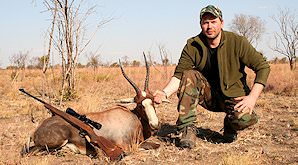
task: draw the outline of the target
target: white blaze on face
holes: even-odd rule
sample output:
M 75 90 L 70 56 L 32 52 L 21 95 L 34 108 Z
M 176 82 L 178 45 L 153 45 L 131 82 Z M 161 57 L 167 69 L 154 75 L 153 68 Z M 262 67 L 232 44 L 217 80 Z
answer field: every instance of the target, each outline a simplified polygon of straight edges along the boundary
M 152 100 L 150 99 L 146 99 L 142 101 L 142 104 L 145 108 L 145 112 L 148 118 L 150 126 L 153 128 L 157 129 L 158 127 L 158 119 L 153 106 L 152 105 Z
M 145 96 L 147 95 L 145 91 L 142 91 L 141 93 L 143 97 L 147 97 Z

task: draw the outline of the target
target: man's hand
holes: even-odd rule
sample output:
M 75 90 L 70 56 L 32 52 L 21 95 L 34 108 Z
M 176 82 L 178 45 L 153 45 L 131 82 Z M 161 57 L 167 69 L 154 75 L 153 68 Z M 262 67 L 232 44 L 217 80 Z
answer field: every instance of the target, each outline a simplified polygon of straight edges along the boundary
M 251 91 L 249 95 L 247 96 L 243 96 L 235 98 L 235 100 L 240 101 L 234 106 L 234 110 L 235 110 L 244 114 L 247 113 L 252 114 L 254 108 L 257 100 L 260 94 L 264 87 L 262 84 L 256 83 L 253 86 Z
M 154 97 L 154 102 L 158 104 L 160 104 L 164 101 L 168 101 L 167 98 L 166 93 L 165 92 L 160 90 L 156 90 L 153 95 Z
M 169 82 L 163 89 L 164 90 L 156 90 L 153 94 L 154 98 L 154 102 L 158 104 L 162 104 L 160 103 L 165 102 L 170 103 L 170 102 L 167 98 L 169 97 L 178 90 L 180 82 L 181 81 L 177 78 L 173 76 Z
M 234 106 L 234 110 L 235 110 L 241 113 L 247 113 L 252 114 L 254 107 L 256 103 L 257 98 L 253 97 L 249 95 L 247 96 L 243 96 L 235 98 L 236 101 L 240 101 Z

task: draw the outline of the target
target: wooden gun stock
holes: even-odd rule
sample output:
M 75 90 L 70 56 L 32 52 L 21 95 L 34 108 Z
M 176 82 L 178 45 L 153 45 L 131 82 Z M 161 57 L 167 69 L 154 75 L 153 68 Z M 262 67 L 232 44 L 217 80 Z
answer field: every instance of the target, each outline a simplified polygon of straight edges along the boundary
M 101 136 L 96 135 L 93 129 L 88 125 L 84 123 L 84 122 L 69 114 L 56 108 L 40 99 L 34 96 L 27 92 L 23 89 L 18 89 L 22 92 L 35 99 L 44 104 L 44 106 L 48 109 L 54 114 L 59 116 L 66 120 L 68 122 L 80 128 L 86 132 L 90 138 L 90 142 L 94 145 L 102 149 L 105 154 L 111 159 L 109 160 L 120 160 L 124 155 L 124 151 L 119 147 L 107 139 Z

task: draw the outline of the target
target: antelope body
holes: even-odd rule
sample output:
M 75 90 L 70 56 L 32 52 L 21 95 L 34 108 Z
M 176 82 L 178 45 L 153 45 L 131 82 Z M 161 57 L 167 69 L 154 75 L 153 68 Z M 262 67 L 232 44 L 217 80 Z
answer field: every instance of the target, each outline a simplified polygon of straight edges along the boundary
M 156 115 L 153 100 L 153 96 L 148 89 L 149 73 L 149 67 L 147 63 L 145 55 L 144 54 L 145 59 L 147 74 L 146 73 L 145 88 L 143 92 L 128 78 L 123 69 L 120 62 L 120 66 L 122 73 L 128 82 L 132 85 L 136 92 L 136 95 L 133 100 L 136 104 L 135 109 L 131 111 L 130 109 L 119 105 L 109 109 L 99 112 L 85 114 L 87 118 L 88 118 L 101 124 L 103 126 L 99 129 L 94 129 L 95 133 L 113 142 L 125 151 L 131 151 L 136 146 L 152 135 L 152 132 L 158 128 L 158 119 Z M 72 150 L 77 153 L 88 154 L 94 154 L 95 150 L 80 133 L 79 129 L 70 124 L 59 116 L 52 116 L 44 121 L 36 130 L 33 135 L 34 146 L 31 148 L 38 149 L 44 148 L 51 149 L 56 149 L 66 145 Z

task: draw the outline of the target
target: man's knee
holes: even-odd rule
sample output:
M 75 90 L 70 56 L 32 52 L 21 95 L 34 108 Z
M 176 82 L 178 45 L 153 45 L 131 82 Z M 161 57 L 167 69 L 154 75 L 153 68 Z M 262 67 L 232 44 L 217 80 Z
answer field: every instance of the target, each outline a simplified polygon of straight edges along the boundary
M 197 74 L 199 74 L 199 72 L 195 70 L 187 70 L 183 71 L 183 72 L 182 76 L 183 74 L 182 78 L 189 78 L 196 77 Z
M 227 115 L 224 121 L 224 125 L 229 127 L 233 129 L 234 130 L 242 130 L 257 123 L 258 121 L 258 116 L 254 112 L 251 114 L 246 114 L 238 118 L 237 115 Z
M 183 70 L 182 81 L 180 82 L 192 82 L 194 84 L 208 84 L 208 83 L 207 79 L 203 76 L 203 74 L 196 70 L 185 70 L 184 72 Z

